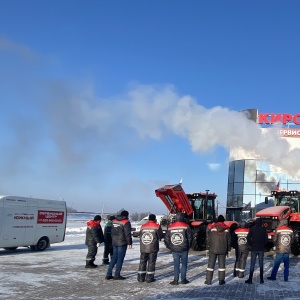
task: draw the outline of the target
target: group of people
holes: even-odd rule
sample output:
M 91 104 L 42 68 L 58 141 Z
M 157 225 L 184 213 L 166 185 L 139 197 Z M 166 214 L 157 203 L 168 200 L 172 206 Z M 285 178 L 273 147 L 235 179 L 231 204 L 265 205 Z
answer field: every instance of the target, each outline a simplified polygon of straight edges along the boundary
M 263 270 L 263 262 L 265 246 L 268 240 L 268 235 L 261 218 L 257 218 L 253 227 L 249 228 L 245 222 L 241 222 L 240 226 L 231 234 L 223 216 L 219 215 L 216 222 L 207 226 L 206 241 L 208 253 L 208 261 L 205 284 L 211 285 L 216 262 L 218 259 L 218 275 L 219 285 L 225 284 L 226 257 L 233 247 L 235 251 L 236 260 L 234 266 L 233 277 L 244 278 L 247 257 L 251 251 L 251 260 L 249 278 L 244 282 L 251 285 L 257 257 L 259 262 L 260 272 L 260 283 L 264 283 Z M 103 264 L 109 265 L 105 280 L 123 280 L 127 278 L 120 275 L 127 249 L 132 247 L 131 225 L 128 211 L 124 210 L 119 216 L 111 216 L 108 221 L 103 232 L 100 224 L 101 216 L 97 215 L 91 220 L 87 222 L 86 241 L 88 248 L 86 259 L 86 268 L 93 268 L 98 267 L 94 263 L 99 245 L 104 242 Z M 184 213 L 176 213 L 175 222 L 168 226 L 164 239 L 165 246 L 170 249 L 173 257 L 174 275 L 170 285 L 188 284 L 187 273 L 189 250 L 192 244 L 193 235 Z M 162 227 L 157 223 L 155 214 L 150 214 L 147 223 L 142 226 L 140 232 L 140 261 L 137 276 L 138 282 L 154 282 L 155 269 L 157 257 L 159 250 L 159 242 L 163 237 Z M 274 242 L 276 249 L 276 256 L 271 274 L 267 279 L 276 280 L 277 272 L 282 261 L 284 265 L 284 280 L 288 282 L 289 268 L 289 256 L 291 252 L 291 245 L 294 239 L 293 230 L 287 226 L 287 220 L 281 220 L 274 234 Z

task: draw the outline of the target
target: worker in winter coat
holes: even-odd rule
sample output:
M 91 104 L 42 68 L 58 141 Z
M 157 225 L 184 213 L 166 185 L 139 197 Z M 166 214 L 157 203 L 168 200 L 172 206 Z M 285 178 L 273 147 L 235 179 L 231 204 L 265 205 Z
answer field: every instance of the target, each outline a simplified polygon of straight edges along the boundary
M 155 280 L 154 276 L 157 257 L 157 254 L 159 250 L 159 242 L 162 238 L 163 234 L 161 226 L 156 222 L 156 217 L 154 214 L 150 214 L 148 218 L 149 220 L 148 222 L 142 225 L 140 232 L 140 261 L 137 280 L 140 282 L 146 281 L 148 283 L 154 282 Z
M 247 259 L 249 252 L 249 246 L 247 240 L 247 236 L 249 232 L 249 227 L 248 229 L 247 225 L 245 221 L 241 222 L 239 227 L 235 230 L 233 235 L 232 238 L 232 244 L 236 250 L 236 259 L 234 267 L 234 277 L 238 275 L 238 278 L 243 278 L 244 276 L 245 268 Z
M 244 282 L 251 285 L 256 261 L 256 257 L 258 257 L 259 261 L 260 273 L 260 283 L 262 284 L 264 283 L 263 276 L 263 263 L 265 246 L 268 241 L 268 236 L 266 228 L 263 225 L 262 219 L 258 217 L 255 221 L 255 225 L 252 228 L 251 227 L 247 236 L 247 241 L 250 247 L 251 251 L 251 262 L 249 278 Z
M 93 220 L 90 220 L 87 222 L 86 237 L 85 243 L 88 247 L 88 253 L 86 257 L 86 268 L 95 268 L 98 266 L 94 263 L 96 256 L 99 245 L 104 242 L 103 232 L 100 224 L 101 222 L 101 217 L 100 215 L 96 215 Z
M 127 278 L 120 275 L 123 264 L 124 259 L 126 254 L 127 248 L 131 249 L 132 247 L 131 224 L 129 220 L 129 214 L 127 210 L 122 211 L 120 216 L 118 216 L 113 220 L 112 225 L 111 231 L 113 250 L 113 255 L 108 267 L 106 278 L 107 281 L 112 279 L 117 280 L 123 280 Z M 115 276 L 112 276 L 112 271 L 116 265 L 115 272 Z
M 283 261 L 284 265 L 284 281 L 288 281 L 289 271 L 289 256 L 291 252 L 291 246 L 294 240 L 294 235 L 293 231 L 290 227 L 286 226 L 288 225 L 288 221 L 284 219 L 280 221 L 279 226 L 276 228 L 274 236 L 274 243 L 276 250 L 276 254 L 272 271 L 270 277 L 267 277 L 267 279 L 272 280 L 276 280 L 276 277 L 278 269 L 282 261 Z
M 174 285 L 179 285 L 179 276 L 180 274 L 182 284 L 187 284 L 190 282 L 186 278 L 188 259 L 188 252 L 191 246 L 192 242 L 192 231 L 188 224 L 185 221 L 185 213 L 177 213 L 175 218 L 175 222 L 171 224 L 168 228 L 164 239 L 166 247 L 172 251 L 174 266 L 174 280 L 169 284 Z
M 113 254 L 113 250 L 111 234 L 112 222 L 115 218 L 115 216 L 110 216 L 105 226 L 104 231 L 104 244 L 103 261 L 102 259 L 103 263 L 104 264 L 108 265 L 109 263 L 109 255 L 111 260 Z
M 207 233 L 207 246 L 209 254 L 205 285 L 212 285 L 212 281 L 214 269 L 217 258 L 218 258 L 218 266 L 219 264 L 218 274 L 219 284 L 221 285 L 225 284 L 225 266 L 226 256 L 231 249 L 231 238 L 230 234 L 229 229 L 224 223 L 225 219 L 222 215 L 219 215 L 216 223 L 211 225 Z

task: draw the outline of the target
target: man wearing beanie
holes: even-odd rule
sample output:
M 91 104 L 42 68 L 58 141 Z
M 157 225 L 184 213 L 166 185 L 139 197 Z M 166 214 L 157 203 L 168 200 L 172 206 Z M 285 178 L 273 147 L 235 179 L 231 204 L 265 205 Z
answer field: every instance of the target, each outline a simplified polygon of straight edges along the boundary
M 156 261 L 157 259 L 157 254 L 159 250 L 159 241 L 162 239 L 163 235 L 162 229 L 160 225 L 156 223 L 156 216 L 150 213 L 148 222 L 142 225 L 140 232 L 140 262 L 138 272 L 138 276 L 137 278 L 139 282 L 145 282 L 150 283 L 155 281 L 154 277 Z
M 250 227 L 249 233 L 247 236 L 247 241 L 251 248 L 251 261 L 250 272 L 248 280 L 245 281 L 245 283 L 250 284 L 252 284 L 252 280 L 256 261 L 256 257 L 258 256 L 259 263 L 260 269 L 260 283 L 262 284 L 264 283 L 263 276 L 263 263 L 265 246 L 268 241 L 268 236 L 266 228 L 263 225 L 262 219 L 258 217 L 255 221 L 255 225 L 251 228 Z
M 230 233 L 228 227 L 224 224 L 225 218 L 221 215 L 219 215 L 216 223 L 211 225 L 207 233 L 207 245 L 209 253 L 209 256 L 205 284 L 210 285 L 212 284 L 212 281 L 214 269 L 217 258 L 218 258 L 218 267 L 219 265 L 218 273 L 219 285 L 225 284 L 225 265 L 226 255 L 231 249 L 231 240 Z
M 129 212 L 125 210 L 121 212 L 121 215 L 116 217 L 112 222 L 111 234 L 112 238 L 113 251 L 113 255 L 109 264 L 106 277 L 105 277 L 107 281 L 112 279 L 117 280 L 123 280 L 127 278 L 120 275 L 120 274 L 125 256 L 126 255 L 127 247 L 130 249 L 132 248 L 131 225 L 129 218 Z M 116 267 L 115 272 L 115 276 L 112 276 L 112 272 L 114 267 Z
M 98 248 L 100 244 L 104 242 L 103 232 L 100 224 L 101 220 L 101 216 L 100 215 L 96 215 L 93 220 L 88 221 L 87 223 L 86 238 L 85 243 L 88 247 L 88 253 L 86 257 L 86 268 L 94 268 L 98 267 L 94 263 Z

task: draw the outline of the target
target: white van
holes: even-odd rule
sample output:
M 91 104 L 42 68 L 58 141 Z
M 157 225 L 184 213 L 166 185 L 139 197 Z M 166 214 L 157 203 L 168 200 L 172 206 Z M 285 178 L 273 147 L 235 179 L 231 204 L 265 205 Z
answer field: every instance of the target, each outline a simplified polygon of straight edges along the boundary
M 31 250 L 44 251 L 50 244 L 64 241 L 66 225 L 66 201 L 45 200 L 14 196 L 0 196 L 0 247 L 9 250 L 14 250 L 22 246 L 26 247 L 30 246 Z
M 131 232 L 133 237 L 139 237 L 141 226 L 149 221 L 149 216 L 145 217 L 143 219 L 136 223 L 132 223 L 131 226 Z M 156 215 L 156 220 L 158 224 L 160 224 L 162 219 L 165 215 Z

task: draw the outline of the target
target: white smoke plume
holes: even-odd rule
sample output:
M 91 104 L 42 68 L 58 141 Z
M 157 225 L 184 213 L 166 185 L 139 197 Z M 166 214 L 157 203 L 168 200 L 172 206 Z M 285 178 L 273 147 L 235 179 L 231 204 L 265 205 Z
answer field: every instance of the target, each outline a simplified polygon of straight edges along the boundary
M 189 95 L 181 96 L 177 94 L 173 86 L 137 85 L 129 90 L 126 95 L 116 99 L 96 99 L 89 94 L 89 98 L 83 95 L 79 98 L 69 99 L 56 98 L 56 103 L 52 102 L 52 120 L 57 123 L 60 134 L 55 134 L 58 144 L 62 146 L 62 140 L 66 141 L 65 136 L 77 138 L 90 130 L 97 132 L 98 137 L 105 139 L 109 136 L 119 137 L 122 132 L 134 129 L 141 139 L 163 139 L 166 134 L 174 134 L 182 137 L 187 140 L 194 152 L 205 152 L 212 151 L 217 145 L 228 149 L 241 146 L 245 151 L 255 153 L 256 159 L 263 159 L 293 175 L 297 175 L 300 165 L 298 158 L 300 154 L 300 149 L 291 149 L 289 144 L 285 139 L 278 136 L 275 131 L 263 132 L 258 124 L 246 118 L 243 113 L 219 106 L 211 108 L 206 108 Z M 68 111 L 72 115 L 71 119 L 64 118 Z

